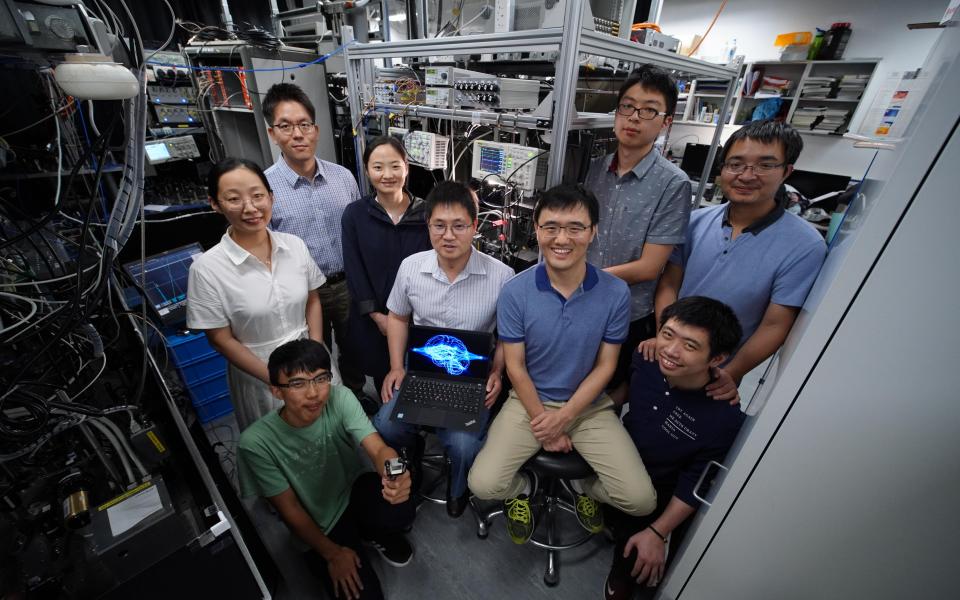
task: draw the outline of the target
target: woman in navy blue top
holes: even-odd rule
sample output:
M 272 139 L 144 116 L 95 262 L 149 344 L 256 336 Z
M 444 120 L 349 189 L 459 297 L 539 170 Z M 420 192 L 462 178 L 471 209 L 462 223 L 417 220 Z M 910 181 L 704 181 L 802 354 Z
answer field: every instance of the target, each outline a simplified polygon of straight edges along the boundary
M 350 324 L 350 347 L 366 375 L 373 377 L 378 391 L 389 368 L 389 357 L 385 333 L 387 313 L 386 304 L 402 259 L 431 247 L 425 220 L 423 200 L 412 196 L 405 187 L 409 166 L 403 144 L 393 136 L 375 138 L 367 145 L 363 158 L 366 172 L 375 192 L 347 206 L 342 217 L 342 237 L 344 268 L 351 297 Z

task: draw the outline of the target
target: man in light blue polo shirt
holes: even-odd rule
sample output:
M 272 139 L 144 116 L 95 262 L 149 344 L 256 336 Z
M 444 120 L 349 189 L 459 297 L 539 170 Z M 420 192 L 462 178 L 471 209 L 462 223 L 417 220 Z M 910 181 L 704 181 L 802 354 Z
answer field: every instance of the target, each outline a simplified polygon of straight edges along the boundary
M 722 166 L 719 182 L 727 203 L 694 211 L 691 216 L 687 242 L 675 250 L 659 282 L 655 298 L 657 314 L 678 299 L 690 296 L 708 296 L 729 305 L 735 312 L 743 328 L 743 340 L 728 363 L 714 372 L 714 381 L 706 388 L 709 395 L 718 400 L 736 400 L 736 386 L 744 375 L 772 355 L 784 342 L 825 259 L 826 245 L 819 233 L 808 223 L 777 204 L 775 196 L 782 183 L 790 174 L 803 146 L 799 133 L 788 124 L 771 121 L 759 121 L 746 124 L 729 138 L 721 153 Z M 646 357 L 653 360 L 651 339 L 640 345 Z
M 479 499 L 504 499 L 508 530 L 515 543 L 527 542 L 535 526 L 529 502 L 531 484 L 519 468 L 541 449 L 557 453 L 576 449 L 597 473 L 595 477 L 574 484 L 579 494 L 576 505 L 578 519 L 585 528 L 596 533 L 603 527 L 598 501 L 612 505 L 629 514 L 640 516 L 650 513 L 656 506 L 655 492 L 629 435 L 621 424 L 604 389 L 616 367 L 620 346 L 627 337 L 631 297 L 626 283 L 586 262 L 586 250 L 595 235 L 600 210 L 595 196 L 580 185 L 555 187 L 543 193 L 534 212 L 538 243 L 545 261 L 513 278 L 503 287 L 497 307 L 498 332 L 503 345 L 507 372 L 514 387 L 490 429 L 488 437 L 469 474 L 469 487 Z

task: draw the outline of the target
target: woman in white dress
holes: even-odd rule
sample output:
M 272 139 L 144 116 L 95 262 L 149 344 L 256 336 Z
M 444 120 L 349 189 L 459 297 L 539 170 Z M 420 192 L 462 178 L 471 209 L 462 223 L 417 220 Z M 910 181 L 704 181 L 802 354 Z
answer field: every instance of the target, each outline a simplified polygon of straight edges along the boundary
M 322 342 L 322 315 L 318 289 L 326 281 L 303 241 L 296 236 L 268 230 L 274 198 L 263 171 L 255 162 L 237 158 L 227 158 L 212 168 L 208 181 L 209 202 L 213 210 L 224 215 L 229 225 L 220 242 L 195 260 L 190 268 L 188 281 L 187 326 L 193 329 L 204 330 L 211 346 L 223 355 L 229 363 L 227 377 L 238 424 L 242 430 L 281 404 L 270 392 L 267 359 L 273 350 L 284 342 L 306 337 Z

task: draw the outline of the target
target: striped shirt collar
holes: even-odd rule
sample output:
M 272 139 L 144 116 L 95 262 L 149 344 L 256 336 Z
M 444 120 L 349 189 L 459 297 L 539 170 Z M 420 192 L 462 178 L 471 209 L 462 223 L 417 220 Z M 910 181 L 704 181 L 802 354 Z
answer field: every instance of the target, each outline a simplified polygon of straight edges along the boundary
M 225 252 L 230 259 L 235 265 L 239 265 L 253 255 L 240 246 L 230 235 L 231 228 L 228 227 L 227 232 L 222 236 L 221 241 Z M 290 249 L 285 240 L 280 236 L 275 235 L 273 231 L 267 229 L 267 233 L 270 236 L 272 252 L 286 251 Z
M 285 158 L 281 155 L 281 158 L 275 163 L 277 170 L 285 182 L 292 188 L 301 180 L 307 181 L 307 179 L 299 174 L 290 167 Z M 314 157 L 316 168 L 314 179 L 326 180 L 326 174 L 321 161 Z
M 486 275 L 486 270 L 484 266 L 477 250 L 471 246 L 471 254 L 465 267 L 458 275 L 455 282 L 465 278 L 471 275 Z M 431 274 L 437 279 L 441 281 L 448 282 L 447 275 L 439 265 L 438 256 L 434 249 L 430 258 L 421 262 L 420 272 Z
M 541 291 L 554 291 L 547 272 L 545 262 L 541 262 L 536 268 L 535 277 L 537 289 Z M 590 291 L 599 281 L 599 276 L 595 267 L 589 263 L 586 263 L 586 274 L 581 286 L 584 292 Z
M 750 233 L 755 236 L 759 235 L 762 231 L 780 219 L 785 212 L 784 208 L 778 204 L 767 214 L 743 229 L 743 233 Z M 723 211 L 721 222 L 722 227 L 732 227 L 729 218 L 729 213 L 730 205 L 728 201 Z

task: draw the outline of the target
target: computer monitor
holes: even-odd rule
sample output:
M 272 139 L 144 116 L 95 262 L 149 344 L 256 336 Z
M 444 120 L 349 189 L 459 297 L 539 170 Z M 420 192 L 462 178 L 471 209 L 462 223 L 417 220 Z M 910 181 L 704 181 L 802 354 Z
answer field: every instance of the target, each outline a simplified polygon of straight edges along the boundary
M 493 342 L 492 334 L 485 332 L 468 331 L 411 325 L 408 332 L 407 361 L 407 371 L 443 378 L 465 378 L 484 379 L 488 376 L 491 366 Z
M 193 243 L 144 258 L 141 270 L 141 261 L 132 261 L 123 265 L 124 269 L 133 280 L 140 284 L 142 273 L 144 291 L 148 301 L 157 316 L 165 326 L 174 327 L 182 325 L 186 320 L 187 284 L 189 268 L 196 256 L 202 254 L 203 250 L 199 243 Z
M 806 198 L 811 200 L 832 192 L 841 192 L 846 190 L 851 180 L 849 176 L 819 173 L 795 169 L 787 179 L 785 183 L 795 188 Z
M 692 181 L 699 181 L 702 175 L 708 156 L 710 148 L 710 144 L 687 143 L 681 160 L 680 169 L 684 171 Z M 715 178 L 719 173 L 719 169 L 715 158 L 715 163 L 713 168 L 710 173 L 709 179 Z
M 153 142 L 145 144 L 146 158 L 150 164 L 157 164 L 169 161 L 172 157 L 168 147 L 164 142 Z

